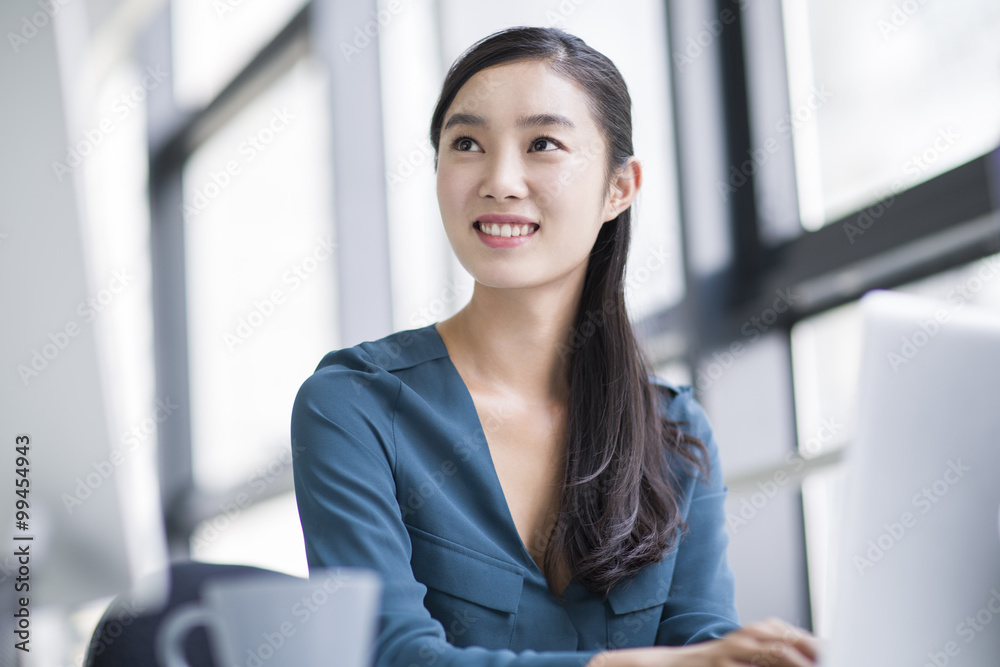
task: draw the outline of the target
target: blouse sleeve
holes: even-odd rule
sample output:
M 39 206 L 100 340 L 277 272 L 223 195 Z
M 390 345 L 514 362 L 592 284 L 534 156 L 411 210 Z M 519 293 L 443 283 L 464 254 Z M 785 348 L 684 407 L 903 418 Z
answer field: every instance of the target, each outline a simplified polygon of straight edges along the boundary
M 455 647 L 446 641 L 444 628 L 422 605 L 427 588 L 415 579 L 411 566 L 411 542 L 401 514 L 394 477 L 395 455 L 394 416 L 402 385 L 396 377 L 375 365 L 358 347 L 331 353 L 302 385 L 294 401 L 291 423 L 294 485 L 310 571 L 333 566 L 361 567 L 374 570 L 382 579 L 383 589 L 375 650 L 377 667 L 446 666 L 491 667 L 556 667 L 584 665 L 596 652 L 519 652 L 471 647 Z
M 692 387 L 686 385 L 674 388 L 676 393 L 667 410 L 667 418 L 680 423 L 682 429 L 699 438 L 706 447 L 710 469 L 707 481 L 696 474 L 689 483 L 693 488 L 689 495 L 687 530 L 679 543 L 669 595 L 664 606 L 655 641 L 656 645 L 686 645 L 720 637 L 740 627 L 734 597 L 734 578 L 726 556 L 728 538 L 724 505 L 727 493 L 722 474 L 717 445 L 706 414 L 694 397 Z

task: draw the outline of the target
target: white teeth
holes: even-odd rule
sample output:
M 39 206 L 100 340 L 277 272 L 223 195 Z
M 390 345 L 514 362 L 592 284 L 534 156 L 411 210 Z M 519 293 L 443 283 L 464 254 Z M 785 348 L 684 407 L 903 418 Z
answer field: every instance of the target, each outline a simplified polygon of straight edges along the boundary
M 479 223 L 480 231 L 488 235 L 498 237 L 510 237 L 525 236 L 533 234 L 536 229 L 533 225 L 529 224 L 518 225 L 516 224 L 489 224 Z

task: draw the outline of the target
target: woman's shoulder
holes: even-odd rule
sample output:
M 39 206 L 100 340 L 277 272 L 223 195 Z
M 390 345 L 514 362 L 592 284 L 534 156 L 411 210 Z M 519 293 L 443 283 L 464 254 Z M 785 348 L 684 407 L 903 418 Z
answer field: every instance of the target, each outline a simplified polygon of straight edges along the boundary
M 672 383 L 651 374 L 649 380 L 659 396 L 662 416 L 681 425 L 700 430 L 708 427 L 707 415 L 695 396 L 694 388 L 690 385 Z
M 326 395 L 341 398 L 372 399 L 398 390 L 400 382 L 396 376 L 398 372 L 448 355 L 433 325 L 424 327 L 396 332 L 376 340 L 365 341 L 352 346 L 330 351 L 323 356 L 313 372 L 303 383 L 299 390 L 299 395 Z
M 660 399 L 661 416 L 675 423 L 683 431 L 697 438 L 704 444 L 710 461 L 715 461 L 718 457 L 717 445 L 710 420 L 705 410 L 696 397 L 694 389 L 691 385 L 670 383 L 662 379 L 651 375 L 650 380 Z
M 316 373 L 325 369 L 374 370 L 393 372 L 414 366 L 429 360 L 447 356 L 447 352 L 433 324 L 423 327 L 395 332 L 379 339 L 362 342 L 352 346 L 332 351 L 324 355 L 317 367 Z

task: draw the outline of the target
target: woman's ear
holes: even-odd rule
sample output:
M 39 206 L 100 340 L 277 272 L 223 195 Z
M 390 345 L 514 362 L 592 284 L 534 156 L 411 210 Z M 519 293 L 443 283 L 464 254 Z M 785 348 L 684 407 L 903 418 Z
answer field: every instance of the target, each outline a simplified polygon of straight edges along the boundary
M 641 164 L 634 156 L 630 156 L 625 164 L 617 173 L 610 186 L 603 213 L 603 221 L 607 222 L 615 218 L 632 204 L 642 184 L 642 173 Z

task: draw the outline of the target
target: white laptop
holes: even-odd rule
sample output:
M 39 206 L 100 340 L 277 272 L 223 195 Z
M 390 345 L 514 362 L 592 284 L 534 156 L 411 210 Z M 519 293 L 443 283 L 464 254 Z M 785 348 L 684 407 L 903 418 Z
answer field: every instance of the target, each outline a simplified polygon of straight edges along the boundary
M 837 544 L 836 581 L 829 640 L 820 659 L 823 667 L 997 667 L 1000 663 L 1000 349 L 1000 314 L 965 304 L 934 301 L 896 292 L 874 291 L 861 298 L 866 343 L 861 367 L 858 439 L 847 454 L 847 498 L 842 534 Z

